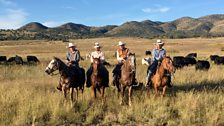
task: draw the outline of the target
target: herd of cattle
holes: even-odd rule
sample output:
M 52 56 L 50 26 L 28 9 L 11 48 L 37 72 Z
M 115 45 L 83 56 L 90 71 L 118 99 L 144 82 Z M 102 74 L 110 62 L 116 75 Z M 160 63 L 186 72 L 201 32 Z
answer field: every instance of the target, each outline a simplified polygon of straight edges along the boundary
M 27 64 L 38 64 L 40 62 L 36 56 L 32 56 L 30 55 L 26 57 L 27 61 L 26 63 L 21 56 L 16 55 L 15 57 L 9 57 L 8 60 L 6 56 L 0 56 L 0 64 L 22 64 L 20 65 Z
M 184 56 L 174 56 L 173 59 L 173 64 L 177 69 L 182 68 L 186 66 L 195 65 L 195 69 L 198 70 L 208 70 L 210 67 L 210 62 L 207 60 L 196 60 L 197 56 L 197 53 L 189 53 L 188 55 Z M 219 64 L 224 64 L 224 56 L 213 55 L 209 55 L 211 56 L 209 57 L 211 62 L 214 62 L 214 64 L 221 65 Z M 142 60 L 142 64 L 149 65 L 151 62 L 151 58 L 143 58 Z M 151 52 L 146 50 L 145 55 L 151 55 Z

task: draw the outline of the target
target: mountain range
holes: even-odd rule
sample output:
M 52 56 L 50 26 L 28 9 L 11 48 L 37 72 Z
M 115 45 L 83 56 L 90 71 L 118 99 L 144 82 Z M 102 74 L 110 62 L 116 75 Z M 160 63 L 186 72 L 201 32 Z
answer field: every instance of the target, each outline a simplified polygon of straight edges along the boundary
M 110 25 L 99 27 L 87 26 L 82 24 L 78 24 L 70 22 L 56 27 L 48 27 L 41 24 L 37 22 L 31 22 L 12 32 L 13 34 L 16 30 L 17 35 L 13 35 L 22 39 L 20 32 L 24 31 L 23 32 L 22 36 L 26 36 L 26 33 L 32 35 L 31 39 L 55 39 L 61 38 L 59 39 L 82 38 L 105 37 L 139 37 L 148 38 L 161 37 L 174 38 L 197 37 L 203 37 L 224 36 L 224 14 L 216 14 L 214 15 L 210 15 L 197 18 L 185 17 L 180 18 L 173 21 L 163 22 L 147 20 L 139 22 L 137 21 L 132 21 L 126 22 L 120 25 Z M 4 35 L 1 30 L 0 35 Z

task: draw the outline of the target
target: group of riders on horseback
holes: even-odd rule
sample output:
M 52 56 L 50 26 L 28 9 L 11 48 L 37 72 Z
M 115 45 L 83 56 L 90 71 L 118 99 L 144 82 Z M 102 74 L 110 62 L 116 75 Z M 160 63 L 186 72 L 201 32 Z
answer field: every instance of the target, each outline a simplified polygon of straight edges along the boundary
M 164 42 L 162 40 L 158 39 L 154 44 L 154 48 L 152 51 L 152 60 L 151 64 L 148 69 L 147 73 L 146 82 L 146 86 L 151 86 L 151 79 L 152 75 L 156 72 L 157 68 L 157 66 L 161 63 L 163 59 L 166 55 L 166 50 L 162 47 L 164 46 Z M 118 63 L 115 67 L 113 71 L 113 79 L 112 84 L 115 86 L 121 75 L 121 68 L 123 64 L 124 61 L 128 58 L 130 54 L 130 51 L 127 47 L 126 49 L 126 44 L 120 41 L 119 40 L 118 45 L 119 47 L 116 52 L 116 55 Z M 95 49 L 95 51 L 91 53 L 90 59 L 91 63 L 90 67 L 89 68 L 86 73 L 87 77 L 86 87 L 90 87 L 91 85 L 90 79 L 93 71 L 93 60 L 94 58 L 98 58 L 100 59 L 100 63 L 103 64 L 107 61 L 105 61 L 105 56 L 101 49 L 102 47 L 99 43 L 95 43 L 94 47 Z M 67 65 L 70 67 L 74 67 L 79 68 L 80 54 L 79 50 L 77 48 L 73 43 L 69 43 L 68 47 L 68 51 L 66 57 Z M 133 85 L 137 84 L 136 75 L 136 70 L 134 70 L 134 73 L 133 80 L 134 78 Z M 62 90 L 62 87 L 60 83 L 59 84 L 57 87 L 58 90 Z M 171 77 L 170 73 L 168 71 L 166 75 Z M 169 82 L 168 87 L 172 87 L 171 82 L 170 84 Z

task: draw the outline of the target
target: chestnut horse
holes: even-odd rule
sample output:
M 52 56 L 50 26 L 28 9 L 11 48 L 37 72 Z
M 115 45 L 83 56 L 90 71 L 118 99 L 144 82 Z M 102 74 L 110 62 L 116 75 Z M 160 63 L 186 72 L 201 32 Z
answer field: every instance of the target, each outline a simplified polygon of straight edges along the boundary
M 120 104 L 122 105 L 124 102 L 124 96 L 126 87 L 128 87 L 128 92 L 129 90 L 128 94 L 129 100 L 129 105 L 130 107 L 132 103 L 131 101 L 132 91 L 132 87 L 134 83 L 134 78 L 136 67 L 136 63 L 135 54 L 133 53 L 134 54 L 129 54 L 128 58 L 124 61 L 123 60 L 123 64 L 121 68 L 121 76 L 119 80 L 119 84 L 117 85 L 118 91 L 119 94 L 120 92 L 121 98 Z
M 105 66 L 104 65 L 100 63 L 100 58 L 93 58 L 93 71 L 90 77 L 91 81 L 91 86 L 92 94 L 92 98 L 93 96 L 95 100 L 97 96 L 96 91 L 97 93 L 97 89 L 98 91 L 101 95 L 101 96 L 104 101 L 105 88 L 108 87 L 109 81 L 109 73 Z
M 161 63 L 161 64 L 158 65 L 156 72 L 152 77 L 151 80 L 152 78 L 152 85 L 155 91 L 155 96 L 158 96 L 158 89 L 159 87 L 163 87 L 163 90 L 162 95 L 165 96 L 165 92 L 166 92 L 167 85 L 171 83 L 171 77 L 170 73 L 167 77 L 167 74 L 168 72 L 173 73 L 175 72 L 175 68 L 174 68 L 172 59 L 168 56 L 164 57 Z
M 71 106 L 73 103 L 73 99 L 74 87 L 76 90 L 76 101 L 78 98 L 78 90 L 81 90 L 83 94 L 85 79 L 85 70 L 82 68 L 75 66 L 68 66 L 58 58 L 56 57 L 54 57 L 46 68 L 45 72 L 48 74 L 53 74 L 54 71 L 59 70 L 60 78 L 59 83 L 62 87 L 62 90 L 64 95 L 65 101 L 67 98 L 67 90 L 71 89 L 70 90 Z

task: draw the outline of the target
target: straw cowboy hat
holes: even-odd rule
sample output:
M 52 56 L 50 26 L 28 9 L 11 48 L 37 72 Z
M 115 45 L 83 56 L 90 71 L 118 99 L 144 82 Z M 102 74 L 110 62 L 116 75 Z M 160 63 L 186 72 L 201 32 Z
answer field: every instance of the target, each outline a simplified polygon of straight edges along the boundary
M 101 47 L 99 43 L 95 43 L 94 49 L 95 48 L 102 48 L 102 45 Z
M 164 42 L 160 39 L 159 38 L 156 42 L 156 43 L 153 44 L 164 45 Z
M 76 46 L 72 43 L 69 43 L 67 48 L 71 48 Z
M 124 45 L 126 44 L 121 41 L 119 41 L 118 44 L 120 46 Z

